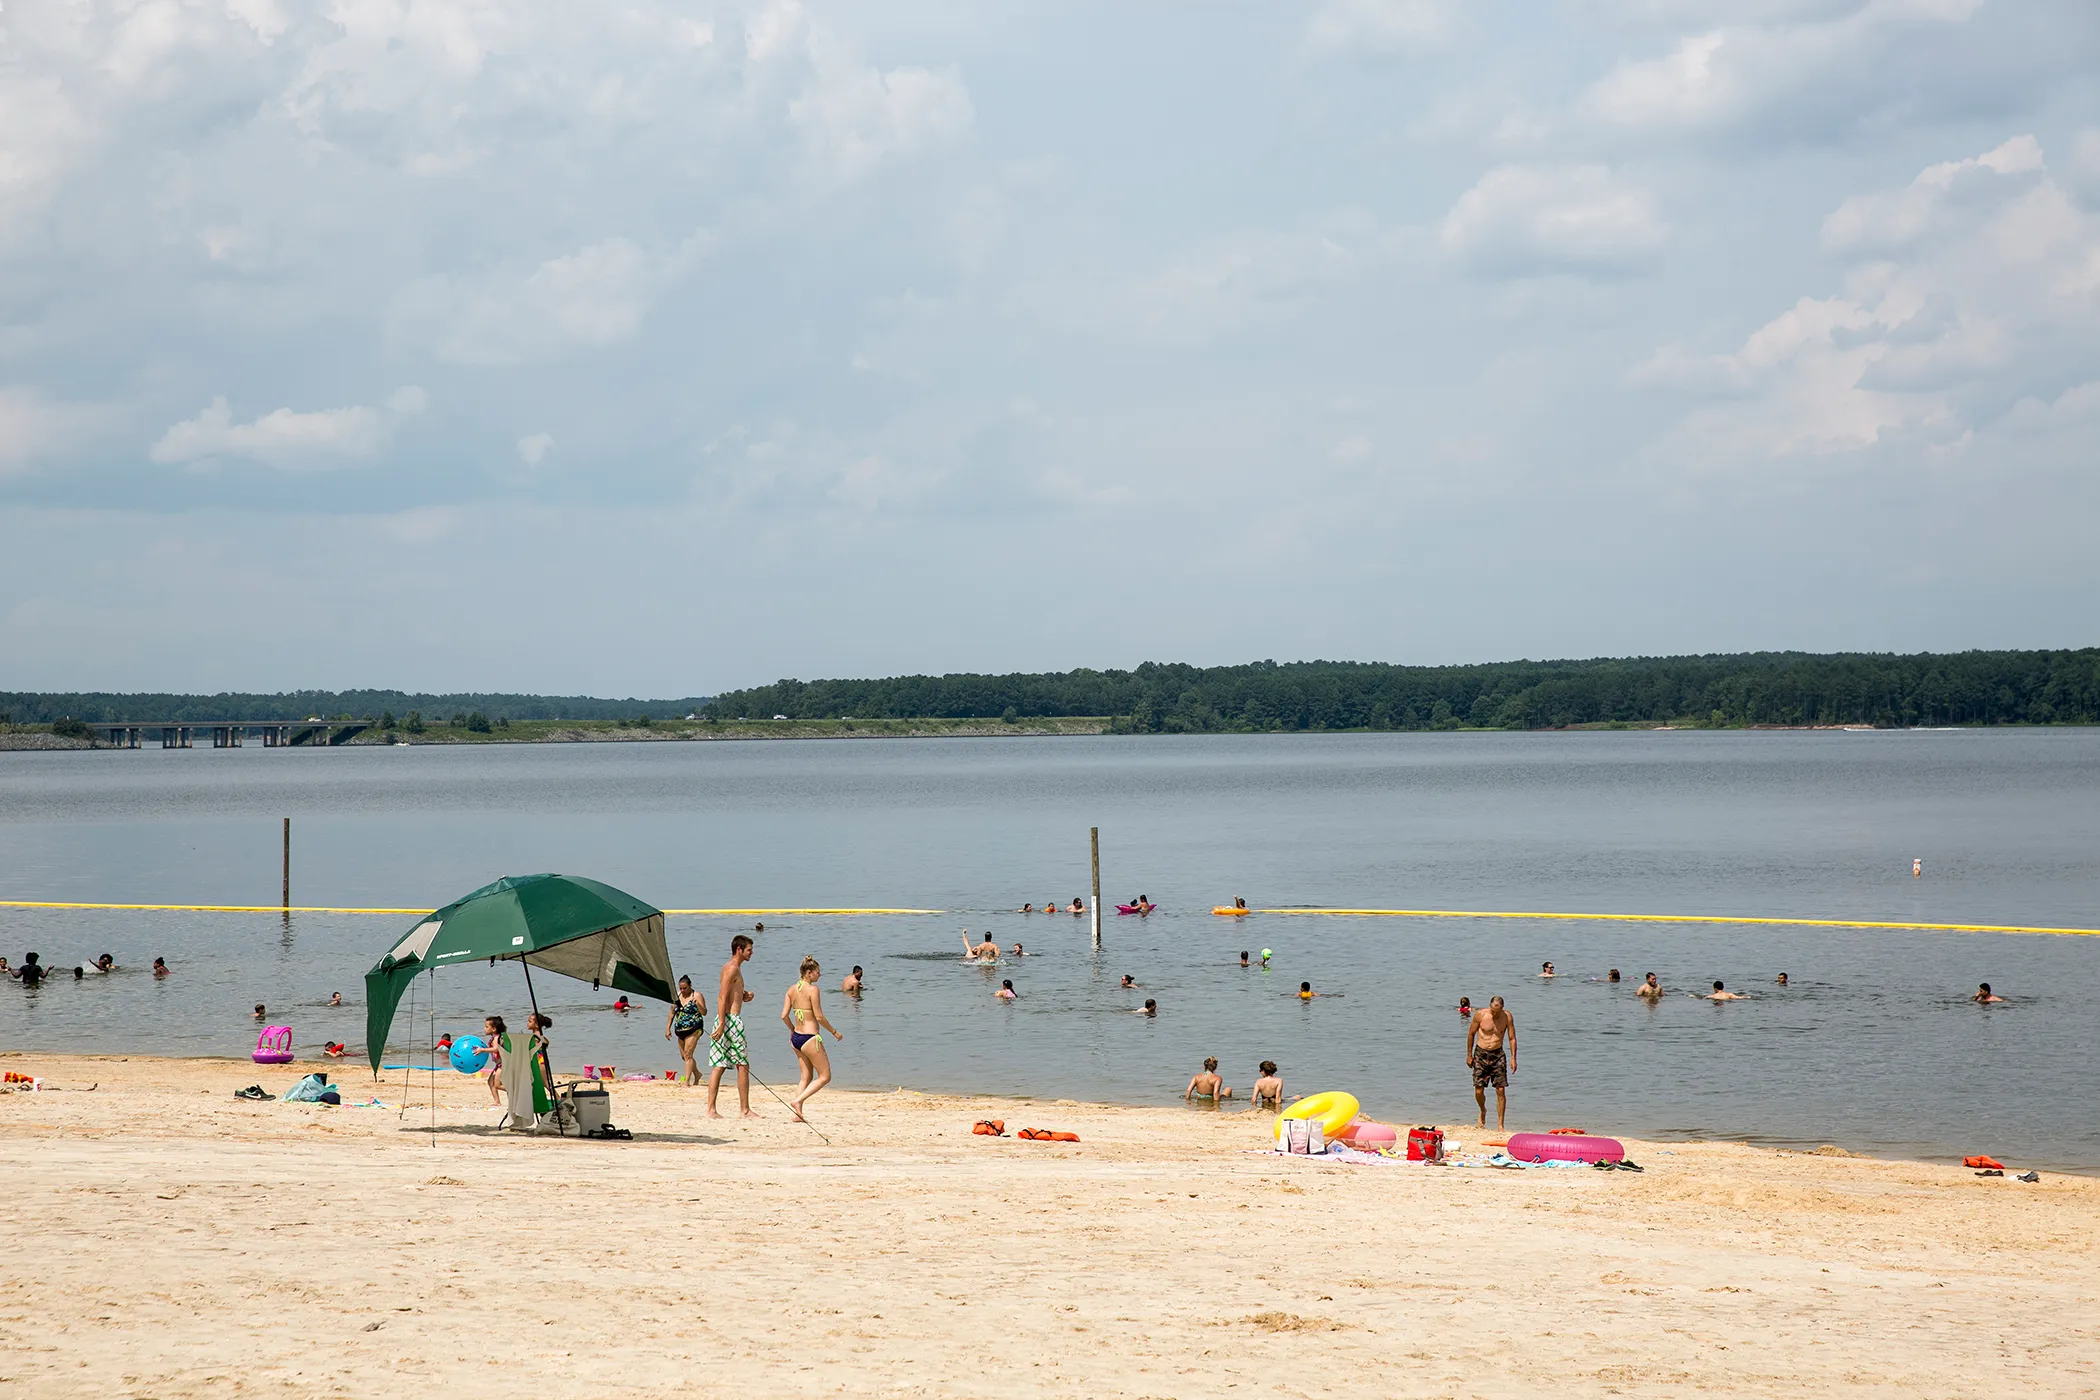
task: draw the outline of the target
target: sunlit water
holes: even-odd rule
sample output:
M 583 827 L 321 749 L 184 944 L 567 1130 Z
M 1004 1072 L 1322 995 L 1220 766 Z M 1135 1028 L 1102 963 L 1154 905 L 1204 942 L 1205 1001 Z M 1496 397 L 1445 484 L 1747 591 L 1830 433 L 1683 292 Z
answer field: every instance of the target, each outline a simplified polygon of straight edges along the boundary
M 502 873 L 588 873 L 665 907 L 902 905 L 943 909 L 941 916 L 773 919 L 760 939 L 748 1025 L 760 1077 L 795 1078 L 778 1003 L 805 952 L 823 959 L 828 990 L 854 962 L 868 970 L 863 1001 L 827 993 L 840 1083 L 1146 1102 L 1172 1101 L 1207 1054 L 1241 1087 L 1264 1057 L 1280 1061 L 1291 1092 L 1344 1087 L 1389 1121 L 1450 1120 L 1473 1113 L 1456 999 L 1506 995 L 1520 1030 L 1511 1124 L 1816 1145 L 1942 1158 L 1980 1151 L 2042 1165 L 2100 1168 L 2100 1049 L 2093 1034 L 2100 938 L 1693 925 L 1210 916 L 1212 904 L 1697 913 L 2100 926 L 2100 731 L 1851 733 L 1624 733 L 796 742 L 0 754 L 0 887 L 19 900 L 275 903 L 280 817 L 294 818 L 294 903 L 434 907 Z M 300 1045 L 363 1041 L 362 974 L 412 919 L 393 917 L 0 910 L 0 950 L 68 968 L 110 950 L 127 971 L 32 992 L 0 986 L 0 1047 L 240 1056 L 253 1045 L 255 1001 L 294 1026 Z M 658 1007 L 619 1017 L 603 993 L 545 976 L 559 1062 L 660 1072 L 676 1063 Z M 486 1009 L 521 1018 L 525 992 L 516 967 L 446 971 L 436 985 L 440 1029 L 470 1031 Z M 1109 917 L 1096 955 L 1085 920 L 1008 912 L 1086 892 L 1091 825 L 1102 828 L 1104 894 L 1159 903 L 1150 919 Z M 672 919 L 673 960 L 710 994 L 736 918 Z M 964 926 L 1038 954 L 989 972 L 959 964 Z M 1686 995 L 1720 978 L 1753 1000 L 1716 1006 Z M 1647 1007 L 1632 986 L 1651 969 L 1674 994 Z M 1987 1009 L 1965 1000 L 1986 979 L 2010 1000 Z M 1239 951 L 1275 950 L 1269 969 L 1241 970 Z M 158 954 L 177 970 L 159 983 L 142 971 Z M 1022 997 L 1005 1005 L 990 994 L 1010 976 Z M 1299 1002 L 1300 980 L 1342 997 Z M 1157 1019 L 1127 1013 L 1157 998 Z

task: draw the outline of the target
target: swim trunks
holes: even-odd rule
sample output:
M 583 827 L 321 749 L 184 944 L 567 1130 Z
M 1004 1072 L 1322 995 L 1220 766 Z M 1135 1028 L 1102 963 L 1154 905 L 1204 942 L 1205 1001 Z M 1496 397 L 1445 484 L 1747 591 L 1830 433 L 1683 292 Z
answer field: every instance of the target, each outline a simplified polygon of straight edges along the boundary
M 1474 1056 L 1473 1081 L 1476 1090 L 1491 1087 L 1505 1090 L 1508 1082 L 1504 1051 L 1500 1046 L 1492 1049 L 1476 1049 Z
M 724 1029 L 719 1038 L 710 1037 L 708 1060 L 711 1068 L 741 1067 L 748 1064 L 748 1053 L 740 1015 L 732 1013 L 724 1016 Z

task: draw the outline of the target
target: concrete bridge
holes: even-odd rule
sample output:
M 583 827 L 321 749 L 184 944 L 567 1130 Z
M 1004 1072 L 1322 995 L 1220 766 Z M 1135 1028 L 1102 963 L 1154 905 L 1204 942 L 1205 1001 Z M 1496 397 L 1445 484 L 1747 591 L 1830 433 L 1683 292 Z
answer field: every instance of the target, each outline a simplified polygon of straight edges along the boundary
M 157 731 L 163 749 L 192 748 L 196 736 L 209 732 L 213 748 L 242 747 L 245 738 L 259 735 L 264 747 L 315 746 L 338 746 L 377 723 L 371 720 L 309 720 L 216 721 L 96 722 L 88 726 L 102 735 L 112 747 L 139 749 L 147 731 Z

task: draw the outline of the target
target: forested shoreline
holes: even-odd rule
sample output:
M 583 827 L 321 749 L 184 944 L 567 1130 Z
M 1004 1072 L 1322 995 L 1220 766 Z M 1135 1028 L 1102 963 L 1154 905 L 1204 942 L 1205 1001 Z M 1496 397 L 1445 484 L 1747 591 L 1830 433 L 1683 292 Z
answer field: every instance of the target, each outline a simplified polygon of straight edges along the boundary
M 675 719 L 691 712 L 714 724 L 751 720 L 1001 720 L 1110 716 L 1114 732 L 1149 733 L 1371 730 L 1535 729 L 1614 724 L 1943 726 L 2100 723 L 2100 648 L 1900 655 L 1779 653 L 1508 662 L 1438 667 L 1332 661 L 1260 662 L 1218 667 L 1149 662 L 1134 669 L 784 681 L 716 696 L 649 701 L 491 693 L 423 694 L 378 690 L 227 695 L 0 692 L 0 721 L 42 725 L 63 719 L 99 723 L 428 715 L 433 723 L 511 721 Z
M 1043 674 L 912 676 L 875 680 L 784 681 L 717 696 L 704 711 L 718 720 L 780 713 L 793 718 L 1115 716 L 1117 731 L 1154 733 L 1343 730 L 1533 729 L 1602 724 L 1939 726 L 2100 722 L 2100 649 L 1899 655 L 1777 653 L 1494 663 L 1443 667 L 1319 661 L 1211 667 L 1150 663 L 1131 669 Z

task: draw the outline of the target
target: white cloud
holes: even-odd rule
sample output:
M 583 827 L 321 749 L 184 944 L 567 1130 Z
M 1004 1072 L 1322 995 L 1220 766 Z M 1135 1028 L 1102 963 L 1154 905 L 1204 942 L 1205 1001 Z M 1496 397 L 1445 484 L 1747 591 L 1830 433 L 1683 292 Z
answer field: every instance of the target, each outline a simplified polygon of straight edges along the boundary
M 1986 0 L 1864 0 L 1835 15 L 1813 10 L 1803 18 L 1787 6 L 1765 23 L 1734 23 L 1679 37 L 1665 55 L 1622 61 L 1586 91 L 1577 109 L 1603 126 L 1663 135 L 1760 131 L 1792 139 L 1806 134 L 1828 139 L 1865 114 L 1904 103 L 1958 103 L 1967 97 L 1966 76 L 1981 82 L 1982 72 L 1938 74 L 1912 50 L 1923 47 L 1926 60 L 1946 60 L 1939 42 L 1949 28 L 1967 24 Z
M 75 446 L 86 434 L 106 418 L 106 413 L 91 406 L 57 401 L 37 389 L 20 386 L 0 387 L 0 475 L 19 470 L 39 460 L 56 456 Z
M 1869 193 L 1847 199 L 1822 225 L 1823 246 L 1835 252 L 1893 251 L 1918 240 L 1946 204 L 1977 178 L 1988 183 L 1993 176 L 2038 173 L 2044 168 L 2043 151 L 2033 135 L 2019 135 L 1981 156 L 1929 166 L 1902 190 Z M 1987 200 L 1991 191 L 1978 191 Z
M 1307 22 L 1304 39 L 1306 50 L 1318 55 L 1357 54 L 1379 55 L 1411 52 L 1432 46 L 1444 37 L 1448 24 L 1440 0 L 1322 0 Z
M 655 299 L 690 265 L 687 249 L 655 258 L 625 237 L 614 237 L 528 267 L 509 267 L 475 278 L 451 277 L 426 279 L 409 290 L 395 310 L 400 335 L 430 345 L 441 358 L 465 365 L 503 366 L 555 359 L 577 352 L 602 349 L 624 343 L 637 333 Z
M 418 386 L 404 386 L 379 407 L 357 406 L 301 412 L 282 407 L 247 423 L 235 422 L 226 398 L 216 398 L 195 417 L 169 426 L 149 450 L 150 459 L 161 464 L 183 464 L 223 457 L 242 457 L 287 470 L 325 469 L 353 459 L 369 457 L 385 447 L 402 421 L 424 410 L 428 398 Z
M 1678 443 L 1706 460 L 1844 453 L 1897 442 L 1942 451 L 1960 448 L 2007 417 L 2022 400 L 2055 397 L 2035 386 L 2074 384 L 2100 375 L 2100 216 L 2081 211 L 2043 167 L 2033 138 L 2017 137 L 1973 159 L 1934 164 L 1904 188 L 1847 199 L 1825 224 L 1825 242 L 1834 252 L 1861 257 L 1836 295 L 1806 297 L 1753 332 L 1735 352 L 1708 355 L 1666 344 L 1633 370 L 1634 383 L 1734 399 L 1695 409 L 1679 427 Z
M 1671 230 L 1648 191 L 1599 165 L 1553 167 L 1510 165 L 1491 170 L 1457 201 L 1442 223 L 1440 237 L 1446 252 L 1487 275 L 1524 276 L 1558 273 L 1627 273 L 1648 269 L 1670 242 Z
M 538 466 L 554 447 L 554 439 L 547 432 L 537 432 L 518 439 L 515 445 L 518 457 L 527 466 Z
M 814 70 L 811 84 L 787 106 L 790 120 L 802 132 L 809 154 L 820 170 L 841 182 L 862 179 L 889 157 L 906 155 L 957 140 L 969 130 L 976 114 L 967 90 L 958 74 L 904 66 L 883 71 L 864 64 L 834 41 L 818 37 L 809 46 Z

